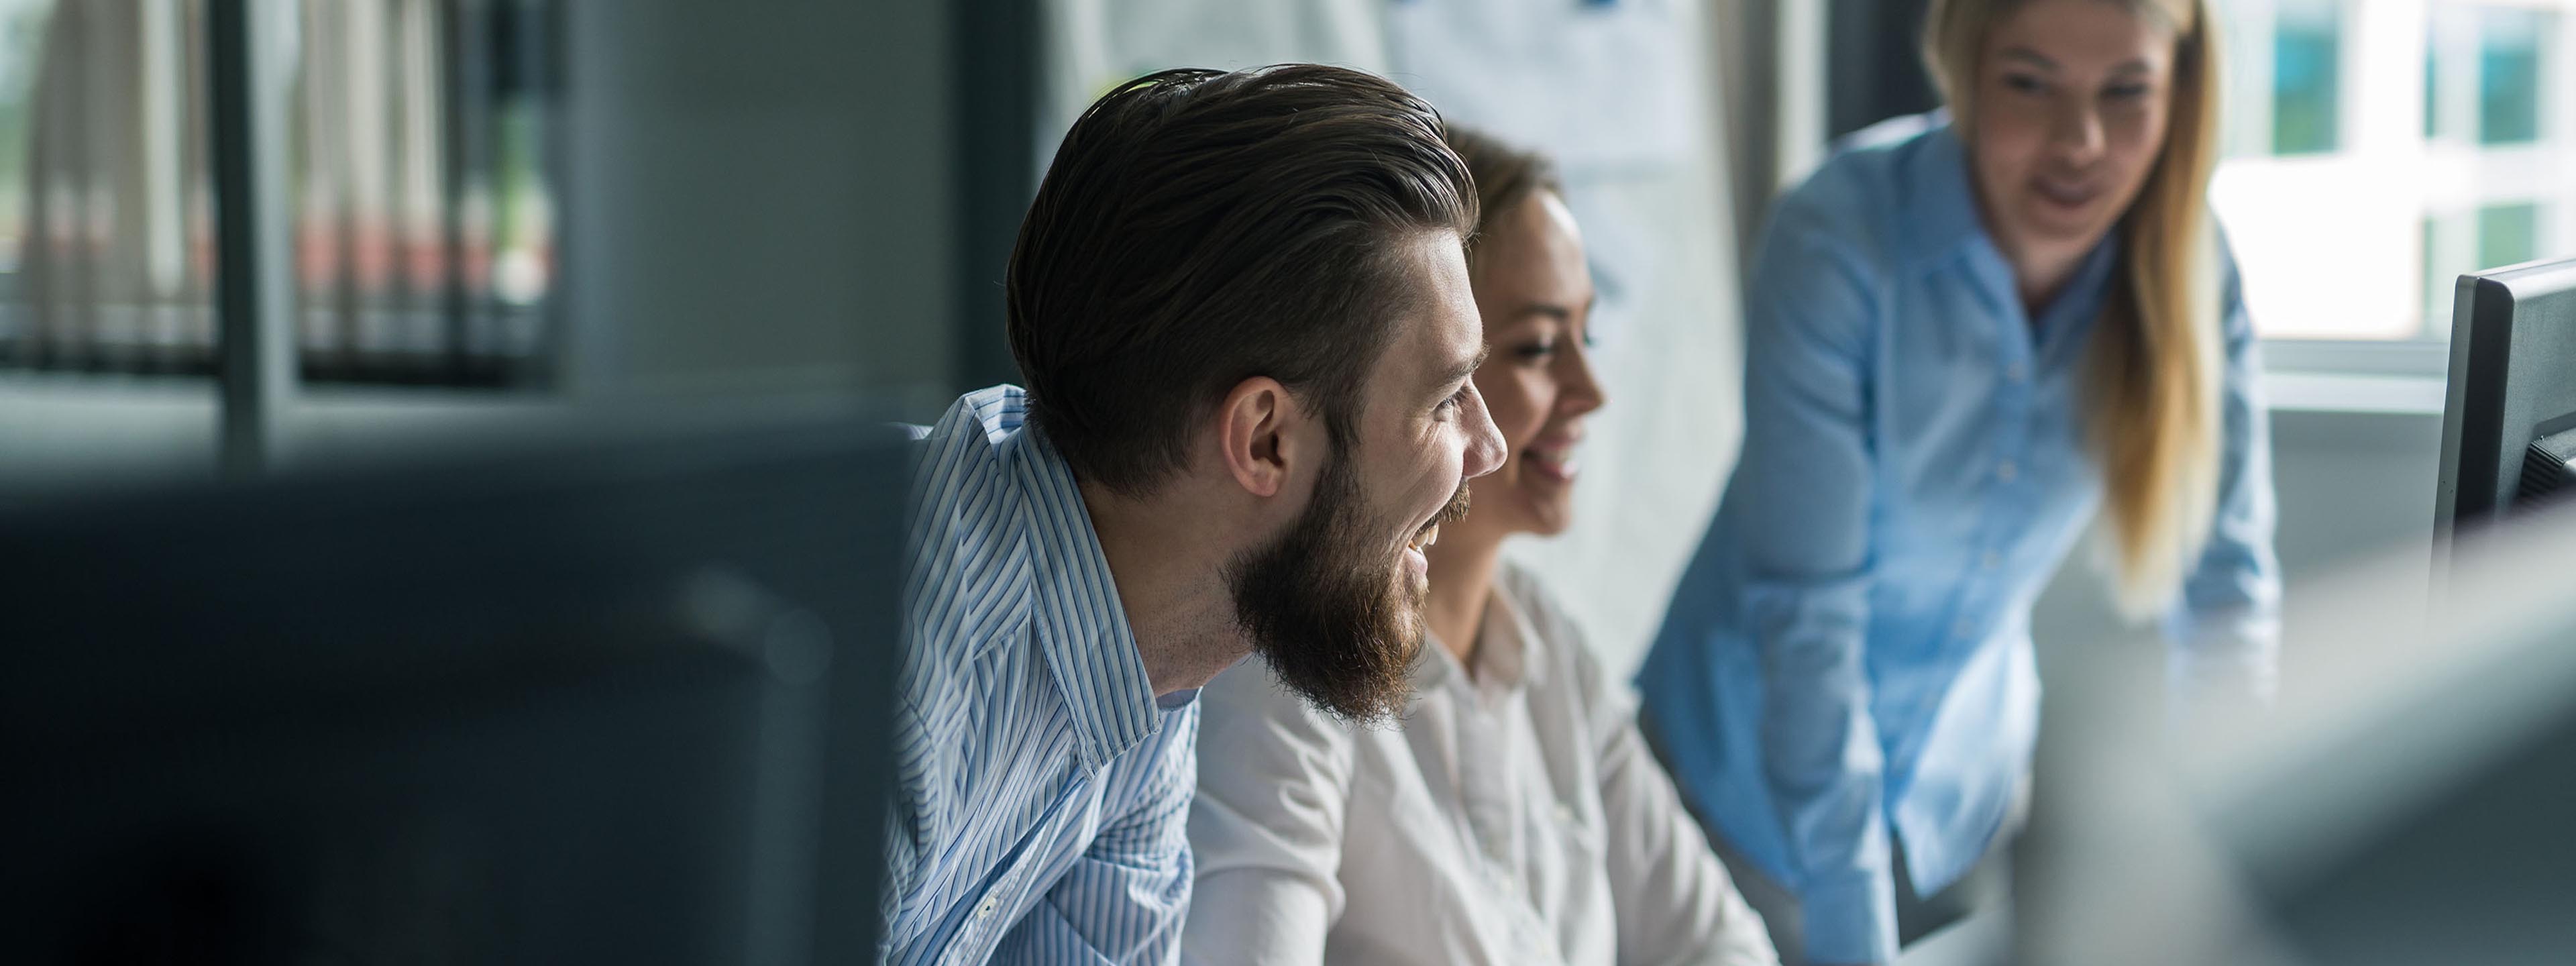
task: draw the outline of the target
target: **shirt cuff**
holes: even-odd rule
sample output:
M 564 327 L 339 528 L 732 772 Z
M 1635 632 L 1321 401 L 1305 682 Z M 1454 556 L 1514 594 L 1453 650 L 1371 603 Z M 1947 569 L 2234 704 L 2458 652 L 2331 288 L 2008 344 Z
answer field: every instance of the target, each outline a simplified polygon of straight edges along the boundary
M 1813 883 L 1800 897 L 1799 911 L 1803 924 L 1806 962 L 1826 964 L 1893 963 L 1898 952 L 1897 923 L 1892 877 L 1886 871 L 1875 875 L 1840 881 Z

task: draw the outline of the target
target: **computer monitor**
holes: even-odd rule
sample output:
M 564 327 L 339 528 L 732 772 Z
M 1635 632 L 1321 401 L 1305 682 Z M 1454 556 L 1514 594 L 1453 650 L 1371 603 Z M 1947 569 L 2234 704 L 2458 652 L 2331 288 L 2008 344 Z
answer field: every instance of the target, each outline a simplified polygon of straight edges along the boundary
M 2286 600 L 2280 695 L 2271 707 L 2220 704 L 2181 722 L 2161 716 L 2166 684 L 2153 647 L 2079 647 L 2051 670 L 2030 832 L 2017 850 L 2015 962 L 2243 966 L 2565 963 L 2576 944 L 2576 671 L 2576 504 L 2534 512 L 2458 548 L 2447 593 L 2428 594 L 2420 548 L 2402 548 L 2293 588 Z
M 578 446 L 208 490 L 38 505 L 0 524 L 0 962 L 316 962 L 866 962 L 874 958 L 887 789 L 904 448 L 895 432 L 840 423 L 734 426 L 684 439 Z
M 2435 516 L 2437 548 L 2447 555 L 2454 533 L 2473 531 L 2517 509 L 2551 501 L 2576 489 L 2567 460 L 2576 454 L 2576 259 L 2525 264 L 2462 276 L 2457 284 Z

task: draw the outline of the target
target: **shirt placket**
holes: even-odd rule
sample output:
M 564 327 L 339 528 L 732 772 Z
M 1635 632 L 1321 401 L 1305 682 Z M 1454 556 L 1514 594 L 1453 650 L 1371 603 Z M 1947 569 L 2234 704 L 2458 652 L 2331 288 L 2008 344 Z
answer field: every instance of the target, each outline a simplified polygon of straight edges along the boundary
M 960 937 L 961 941 L 952 945 L 946 961 L 951 964 L 982 963 L 989 959 L 998 940 L 1002 896 L 1015 894 L 1025 868 L 1035 863 L 1024 861 L 985 893 L 970 915 L 965 936 Z
M 1460 789 L 1469 831 L 1484 878 L 1517 948 L 1533 962 L 1553 962 L 1556 943 L 1534 905 L 1534 900 L 1524 880 L 1526 840 L 1522 834 L 1522 797 L 1518 792 L 1521 760 L 1500 700 L 1465 686 L 1459 696 L 1465 722 L 1458 735 Z
M 987 962 L 1008 926 L 1016 919 L 1002 915 L 1007 899 L 1018 896 L 1031 871 L 1050 863 L 1051 849 L 1039 845 L 1052 842 L 1060 833 L 1068 805 L 1081 797 L 1092 776 L 1078 770 L 1032 830 L 1028 847 L 1021 849 L 1003 876 L 986 889 L 967 918 L 963 931 L 949 946 L 943 962 L 960 966 Z
M 1950 635 L 1960 646 L 1972 645 L 1987 629 L 1979 616 L 1988 613 L 2017 527 L 2027 519 L 2026 508 L 2030 505 L 2029 424 L 2040 334 L 2012 288 L 2008 273 L 1985 279 L 2000 331 L 1994 333 L 1999 354 L 1997 387 L 1992 397 L 1990 467 L 1985 476 L 1976 543 L 1970 550 L 1969 576 L 1962 581 Z M 2056 318 L 2046 318 L 2049 325 L 2061 324 Z

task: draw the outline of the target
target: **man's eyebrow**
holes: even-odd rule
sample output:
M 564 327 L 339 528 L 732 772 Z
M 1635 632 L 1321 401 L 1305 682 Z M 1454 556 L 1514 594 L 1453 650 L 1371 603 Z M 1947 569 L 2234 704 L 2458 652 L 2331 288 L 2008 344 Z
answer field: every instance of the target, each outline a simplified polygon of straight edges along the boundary
M 1481 345 L 1476 353 L 1462 362 L 1453 364 L 1444 373 L 1439 385 L 1445 388 L 1457 385 L 1470 379 L 1486 360 L 1490 352 L 1490 346 Z

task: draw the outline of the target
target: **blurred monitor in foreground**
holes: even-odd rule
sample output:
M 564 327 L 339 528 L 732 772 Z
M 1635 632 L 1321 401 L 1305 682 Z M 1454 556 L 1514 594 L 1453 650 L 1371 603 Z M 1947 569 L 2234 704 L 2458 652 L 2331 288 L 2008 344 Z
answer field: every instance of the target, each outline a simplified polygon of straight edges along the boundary
M 903 480 L 899 434 L 836 424 L 735 426 L 697 438 L 585 446 L 530 458 L 438 463 L 213 490 L 54 505 L 0 520 L 0 849 L 0 961 L 255 963 L 865 962 L 874 957 Z
M 2287 599 L 2281 698 L 2274 709 L 2233 708 L 2177 728 L 2159 728 L 2152 650 L 2092 649 L 2051 683 L 2032 833 L 2019 856 L 2017 962 L 2256 964 L 2557 964 L 2576 956 L 2576 630 L 2576 506 L 2542 510 L 2457 548 L 2444 592 L 2430 593 L 2417 547 L 2334 578 L 2293 588 Z
M 2447 554 L 2453 534 L 2473 531 L 2514 511 L 2551 503 L 2576 491 L 2576 259 L 2530 263 L 2460 277 L 2457 287 L 2436 506 L 2437 549 Z

